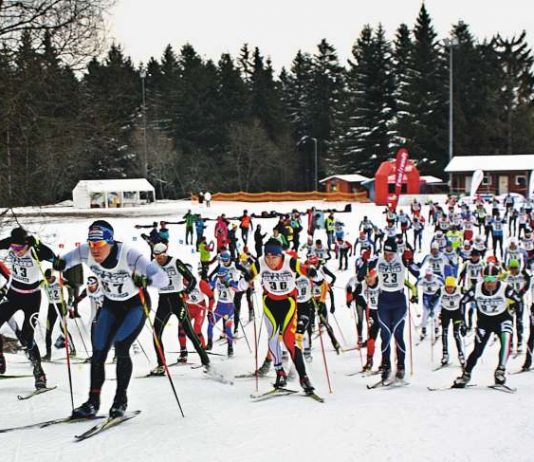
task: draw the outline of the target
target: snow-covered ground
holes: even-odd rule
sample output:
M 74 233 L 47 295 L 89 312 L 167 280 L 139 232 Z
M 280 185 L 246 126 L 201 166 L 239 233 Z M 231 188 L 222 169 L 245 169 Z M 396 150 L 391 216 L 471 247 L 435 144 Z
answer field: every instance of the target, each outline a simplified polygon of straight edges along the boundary
M 143 414 L 130 421 L 81 443 L 75 443 L 72 437 L 94 425 L 90 422 L 57 425 L 44 429 L 24 430 L 0 435 L 0 451 L 3 461 L 73 461 L 142 460 L 219 461 L 242 460 L 267 461 L 459 461 L 532 461 L 534 374 L 509 375 L 508 383 L 519 388 L 514 396 L 481 387 L 430 393 L 426 386 L 450 384 L 460 371 L 459 366 L 432 372 L 441 358 L 441 342 L 435 345 L 433 354 L 428 340 L 413 349 L 413 375 L 406 376 L 411 386 L 399 389 L 367 390 L 365 385 L 379 379 L 346 375 L 361 369 L 362 359 L 358 351 L 350 351 L 337 356 L 326 337 L 326 355 L 334 392 L 329 394 L 319 342 L 315 340 L 312 363 L 307 365 L 312 382 L 326 402 L 322 404 L 300 396 L 283 397 L 261 402 L 252 402 L 248 396 L 255 391 L 255 379 L 236 380 L 233 387 L 209 380 L 201 370 L 183 366 L 171 369 L 186 418 L 181 417 L 167 378 L 139 378 L 155 366 L 155 355 L 148 327 L 141 333 L 140 340 L 151 361 L 141 353 L 134 355 L 134 375 L 129 390 L 129 410 L 140 409 Z M 33 390 L 33 378 L 0 380 L 0 428 L 22 425 L 65 416 L 71 412 L 67 371 L 63 364 L 45 364 L 49 385 L 57 385 L 58 389 L 26 401 L 17 401 L 17 394 Z M 158 220 L 178 221 L 188 209 L 199 210 L 205 216 L 214 217 L 223 211 L 229 216 L 239 216 L 244 208 L 252 212 L 267 210 L 289 211 L 296 208 L 302 211 L 311 206 L 343 208 L 345 204 L 291 203 L 266 204 L 214 203 L 210 209 L 181 201 L 135 210 L 135 217 L 108 218 L 116 229 L 116 238 L 148 250 L 134 226 Z M 85 240 L 90 218 L 47 218 L 43 220 L 22 215 L 18 219 L 60 253 Z M 336 315 L 344 337 L 333 322 L 336 334 L 348 349 L 356 344 L 354 319 L 344 302 L 344 287 L 352 271 L 336 272 Z M 235 357 L 229 360 L 211 355 L 214 365 L 228 376 L 254 370 L 254 357 L 242 339 L 237 341 Z M 382 209 L 369 204 L 356 204 L 352 213 L 339 214 L 353 242 L 357 235 L 357 225 L 364 215 L 383 225 Z M 482 386 L 493 383 L 493 373 L 497 360 L 497 345 L 488 348 L 473 374 L 472 382 Z M 171 225 L 170 253 L 196 265 L 198 257 L 191 247 L 183 245 L 184 226 Z M 90 366 L 77 364 L 73 368 L 75 406 L 86 400 Z M 178 357 L 177 322 L 173 317 L 165 330 L 164 340 L 169 363 Z M 32 371 L 24 354 L 7 355 L 8 374 L 28 374 Z M 108 413 L 116 382 L 109 380 L 104 384 L 101 413 Z M 260 379 L 260 391 L 267 391 L 274 380 L 273 371 L 269 378 Z M 266 349 L 265 328 L 262 331 L 258 356 L 263 359 Z M 508 371 L 518 370 L 524 359 L 520 357 L 509 361 Z M 274 227 L 275 219 L 256 219 L 266 231 Z M 89 311 L 88 302 L 84 301 L 79 307 L 86 324 Z M 449 337 L 449 350 L 456 365 L 454 340 Z M 77 334 L 73 332 L 79 355 L 84 353 Z M 253 327 L 251 323 L 245 330 L 253 345 Z M 37 339 L 43 352 L 44 344 L 42 332 L 37 332 Z M 414 325 L 420 322 L 418 306 L 413 313 Z M 114 365 L 108 365 L 108 378 L 115 377 Z M 40 320 L 44 326 L 46 306 L 43 302 Z M 213 351 L 225 353 L 226 345 L 216 345 Z M 65 356 L 61 350 L 52 349 L 56 359 Z M 209 222 L 207 236 L 213 236 L 213 222 Z M 290 388 L 301 389 L 296 381 L 288 383 Z M 335 271 L 338 262 L 329 262 L 329 268 Z M 472 337 L 468 337 L 468 353 L 472 348 Z M 199 362 L 195 354 L 190 354 L 190 361 Z M 431 234 L 429 230 L 424 237 L 428 243 Z M 415 342 L 417 332 L 415 326 L 412 333 Z M 247 320 L 246 307 L 242 316 Z

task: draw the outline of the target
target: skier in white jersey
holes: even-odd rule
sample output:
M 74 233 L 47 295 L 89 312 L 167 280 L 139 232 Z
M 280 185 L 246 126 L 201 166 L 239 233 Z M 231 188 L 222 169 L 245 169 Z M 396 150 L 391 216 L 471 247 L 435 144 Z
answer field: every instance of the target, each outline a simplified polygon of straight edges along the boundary
M 500 348 L 498 360 L 498 366 L 494 374 L 496 386 L 504 386 L 506 379 L 505 368 L 509 356 L 510 344 L 513 328 L 512 316 L 509 310 L 508 300 L 520 304 L 520 298 L 514 289 L 504 282 L 498 280 L 499 269 L 496 265 L 490 264 L 483 270 L 483 281 L 478 283 L 464 295 L 461 301 L 461 310 L 464 315 L 466 305 L 471 302 L 475 302 L 477 309 L 477 322 L 474 348 L 468 358 L 462 375 L 456 379 L 453 385 L 454 388 L 464 388 L 470 380 L 472 371 L 483 352 L 492 333 L 498 334 L 500 342 Z
M 77 418 L 91 418 L 95 416 L 100 406 L 100 396 L 105 377 L 105 360 L 113 342 L 117 360 L 116 370 L 117 384 L 116 394 L 110 411 L 110 417 L 119 417 L 125 414 L 127 406 L 127 389 L 132 373 L 132 363 L 129 352 L 131 346 L 143 328 L 146 318 L 139 291 L 150 285 L 160 288 L 168 286 L 168 276 L 156 263 L 151 262 L 138 251 L 114 239 L 114 231 L 112 226 L 104 220 L 97 220 L 90 225 L 87 244 L 83 244 L 54 262 L 54 268 L 61 271 L 81 263 L 85 263 L 97 278 L 104 294 L 104 303 L 98 315 L 94 329 L 89 398 L 84 404 L 74 410 L 73 416 Z
M 297 294 L 296 279 L 298 274 L 314 279 L 318 276 L 315 268 L 303 265 L 295 258 L 283 253 L 282 245 L 275 239 L 268 239 L 264 249 L 264 256 L 253 264 L 250 274 L 246 278 L 251 286 L 254 278 L 259 275 L 263 286 L 263 301 L 264 317 L 269 337 L 269 349 L 272 356 L 277 374 L 275 388 L 286 387 L 287 377 L 282 365 L 282 358 L 279 338 L 281 337 L 294 363 L 300 379 L 301 386 L 307 394 L 312 394 L 314 389 L 307 375 L 301 348 L 296 338 L 297 318 L 297 307 L 296 298 Z
M 41 283 L 43 279 L 39 261 L 45 261 L 54 262 L 55 256 L 51 249 L 32 236 L 28 235 L 25 229 L 20 227 L 12 229 L 10 237 L 0 240 L 0 249 L 9 249 L 8 259 L 11 263 L 11 271 L 7 293 L 0 304 L 0 327 L 6 322 L 19 310 L 24 311 L 24 321 L 22 327 L 22 334 L 33 369 L 33 374 L 35 378 L 35 385 L 37 389 L 46 387 L 46 377 L 41 365 L 41 358 L 39 350 L 34 338 L 34 330 L 41 303 Z M 0 335 L 0 360 L 3 360 L 3 341 Z M 5 362 L 3 368 L 5 372 Z
M 406 297 L 404 291 L 404 285 L 408 284 L 412 291 L 412 301 L 416 302 L 416 288 L 407 282 L 407 265 L 397 252 L 397 246 L 394 240 L 388 238 L 384 245 L 384 254 L 376 260 L 375 265 L 378 275 L 379 292 L 378 301 L 378 316 L 381 332 L 382 354 L 383 361 L 382 382 L 387 382 L 391 372 L 391 341 L 395 339 L 397 362 L 396 380 L 403 380 L 405 373 L 405 355 L 404 328 L 407 311 Z

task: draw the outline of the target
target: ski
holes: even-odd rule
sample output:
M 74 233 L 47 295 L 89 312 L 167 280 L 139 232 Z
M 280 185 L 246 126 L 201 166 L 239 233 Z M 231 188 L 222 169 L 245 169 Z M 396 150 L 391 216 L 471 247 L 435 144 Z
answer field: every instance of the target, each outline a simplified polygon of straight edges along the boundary
M 389 389 L 398 388 L 410 385 L 410 383 L 405 381 L 402 379 L 393 378 L 392 380 L 384 381 L 382 380 L 376 383 L 371 385 L 367 384 L 367 389 L 371 390 L 372 389 Z
M 233 377 L 236 379 L 242 379 L 255 378 L 256 376 L 256 375 L 260 378 L 264 378 L 268 375 L 266 374 L 259 373 L 257 374 L 254 372 L 250 372 L 252 373 L 248 373 L 240 374 Z
M 37 423 L 15 427 L 0 429 L 0 433 L 4 433 L 12 431 L 28 429 L 37 428 L 45 428 L 56 424 L 67 423 L 75 423 L 88 421 L 105 418 L 105 416 L 96 416 L 90 419 L 86 418 L 75 418 L 70 416 L 63 418 L 55 419 Z
M 345 375 L 349 377 L 359 375 L 362 377 L 369 377 L 377 375 L 381 373 L 382 372 L 378 370 L 374 371 L 364 370 L 362 370 L 351 373 Z
M 0 380 L 5 379 L 9 379 L 24 378 L 33 377 L 33 375 L 31 374 L 27 374 L 25 375 L 0 375 Z
M 109 417 L 103 422 L 96 425 L 80 435 L 76 435 L 75 438 L 76 441 L 81 441 L 91 437 L 103 431 L 118 425 L 121 423 L 131 419 L 140 414 L 142 412 L 139 410 L 130 412 L 126 412 L 123 416 L 114 418 Z
M 20 400 L 26 400 L 31 398 L 37 395 L 53 390 L 57 388 L 57 386 L 52 386 L 54 387 L 49 387 L 41 388 L 34 390 L 30 393 L 22 395 L 19 395 L 16 397 Z
M 284 388 L 274 388 L 271 390 L 263 393 L 255 394 L 251 394 L 249 397 L 255 401 L 263 401 L 272 398 L 282 396 L 287 396 L 299 393 L 298 391 Z
M 188 365 L 193 366 L 197 364 L 197 363 L 187 361 L 187 362 L 176 361 L 176 362 L 169 364 L 168 367 L 183 366 Z
M 504 384 L 495 384 L 493 385 L 489 385 L 487 388 L 495 390 L 500 391 L 511 394 L 515 393 L 517 390 L 517 388 L 510 387 Z
M 455 387 L 454 385 L 439 387 L 428 387 L 426 388 L 430 391 L 439 391 L 454 390 L 456 389 L 461 390 L 465 388 L 470 388 L 478 386 L 475 384 L 466 384 L 466 386 L 462 388 L 458 387 Z
M 324 403 L 325 402 L 324 398 L 323 398 L 319 396 L 314 392 L 310 392 L 306 393 L 306 391 L 304 396 L 307 397 L 311 398 L 320 403 Z

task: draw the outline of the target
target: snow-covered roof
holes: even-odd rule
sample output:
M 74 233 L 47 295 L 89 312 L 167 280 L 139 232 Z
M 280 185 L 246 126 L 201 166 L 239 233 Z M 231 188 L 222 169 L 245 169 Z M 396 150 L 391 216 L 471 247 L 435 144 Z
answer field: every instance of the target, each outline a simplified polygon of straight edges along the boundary
M 104 192 L 114 192 L 137 191 L 153 191 L 154 187 L 144 178 L 138 178 L 134 179 L 121 179 L 87 180 L 83 180 L 79 181 L 75 188 L 85 188 L 89 193 Z
M 421 176 L 420 179 L 423 182 L 427 184 L 431 184 L 444 183 L 442 179 L 432 176 Z
M 332 175 L 320 180 L 320 183 L 324 183 L 331 179 L 337 179 L 351 183 L 358 183 L 369 180 L 369 178 L 358 174 L 347 174 L 343 175 Z
M 527 154 L 523 155 L 507 155 L 485 156 L 461 156 L 453 157 L 445 169 L 445 172 L 473 172 L 479 169 L 486 171 L 507 171 L 530 170 L 534 170 L 534 154 Z

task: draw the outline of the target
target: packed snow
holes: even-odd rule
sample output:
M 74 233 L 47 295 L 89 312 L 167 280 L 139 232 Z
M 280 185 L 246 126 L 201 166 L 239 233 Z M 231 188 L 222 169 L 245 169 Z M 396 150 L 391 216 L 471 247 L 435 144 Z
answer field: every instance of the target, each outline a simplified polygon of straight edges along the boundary
M 171 371 L 185 414 L 181 417 L 167 377 L 140 378 L 157 364 L 148 325 L 138 338 L 151 361 L 140 352 L 133 354 L 134 371 L 129 390 L 129 410 L 143 410 L 138 417 L 83 442 L 75 443 L 74 436 L 93 426 L 93 422 L 62 424 L 43 429 L 23 430 L 0 435 L 0 452 L 4 461 L 135 461 L 139 460 L 222 461 L 241 460 L 268 461 L 442 461 L 532 461 L 534 374 L 509 375 L 507 384 L 519 388 L 513 396 L 483 387 L 493 383 L 493 372 L 497 363 L 497 344 L 488 347 L 473 373 L 472 382 L 482 387 L 431 393 L 426 386 L 447 386 L 460 374 L 451 333 L 449 337 L 449 350 L 454 366 L 435 372 L 441 356 L 441 340 L 432 348 L 428 339 L 415 348 L 421 309 L 412 305 L 413 371 L 410 375 L 410 353 L 407 354 L 407 388 L 367 390 L 366 385 L 378 381 L 379 377 L 346 376 L 361 369 L 366 352 L 354 350 L 337 355 L 325 335 L 326 356 L 334 393 L 329 393 L 319 340 L 314 340 L 313 361 L 305 365 L 317 393 L 326 399 L 323 405 L 299 394 L 254 403 L 249 396 L 256 391 L 255 379 L 236 379 L 233 386 L 209 380 L 201 370 L 183 366 L 172 367 Z M 50 385 L 58 385 L 57 389 L 26 401 L 17 401 L 17 394 L 33 390 L 33 377 L 0 380 L 1 413 L 0 428 L 29 424 L 70 415 L 71 409 L 67 371 L 65 364 L 43 363 Z M 134 228 L 136 224 L 149 224 L 156 220 L 178 221 L 189 208 L 213 219 L 224 211 L 228 217 L 239 216 L 244 208 L 251 212 L 305 210 L 310 207 L 343 209 L 345 204 L 300 202 L 251 204 L 216 202 L 208 210 L 202 205 L 179 201 L 134 210 L 135 215 L 116 218 L 106 211 L 107 218 L 115 228 L 116 238 L 149 252 L 148 246 L 139 236 L 142 231 Z M 87 227 L 93 218 L 25 217 L 23 213 L 18 219 L 60 254 L 86 239 Z M 327 265 L 338 276 L 335 288 L 336 314 L 342 333 L 331 317 L 335 333 L 345 348 L 355 347 L 356 339 L 353 311 L 345 307 L 345 285 L 354 269 L 354 256 L 349 260 L 349 271 L 337 271 L 337 260 Z M 253 371 L 256 363 L 243 338 L 235 343 L 235 357 L 211 356 L 214 366 L 228 377 Z M 365 214 L 376 224 L 384 225 L 383 209 L 370 204 L 353 204 L 353 212 L 336 214 L 345 223 L 349 241 L 355 240 L 359 223 Z M 197 267 L 198 255 L 191 246 L 184 245 L 185 225 L 170 225 L 170 253 Z M 90 365 L 76 363 L 73 367 L 74 401 L 76 407 L 87 399 Z M 178 358 L 177 320 L 172 317 L 163 335 L 169 364 Z M 107 414 L 115 391 L 114 364 L 106 366 L 107 380 L 104 386 L 100 414 Z M 30 363 L 22 353 L 7 355 L 7 374 L 31 374 Z M 47 301 L 43 296 L 39 328 L 36 338 L 43 353 Z M 260 378 L 259 391 L 268 391 L 275 379 L 273 369 L 268 378 Z M 89 301 L 85 300 L 79 305 L 85 327 L 88 331 Z M 508 361 L 508 372 L 519 370 L 523 360 L 522 356 Z M 70 324 L 79 356 L 85 356 L 77 330 Z M 267 348 L 265 332 L 263 327 L 258 356 L 262 361 Z M 271 230 L 276 219 L 253 219 L 265 230 Z M 253 323 L 245 327 L 248 340 L 254 349 Z M 225 354 L 227 345 L 215 343 L 213 352 Z M 53 360 L 65 357 L 65 351 L 53 348 Z M 214 222 L 210 221 L 205 235 L 212 238 Z M 301 390 L 297 380 L 288 382 L 288 388 Z M 473 336 L 467 338 L 467 354 L 472 350 Z M 259 286 L 256 291 L 256 311 L 260 311 Z M 425 234 L 426 249 L 433 233 L 428 229 Z M 189 354 L 189 361 L 200 363 L 195 352 Z M 241 319 L 248 320 L 245 300 Z M 323 230 L 315 236 L 327 241 Z M 416 254 L 416 261 L 421 261 L 423 254 Z M 378 347 L 374 367 L 379 363 Z M 409 345 L 408 323 L 405 339 Z M 305 243 L 305 229 L 300 236 Z

